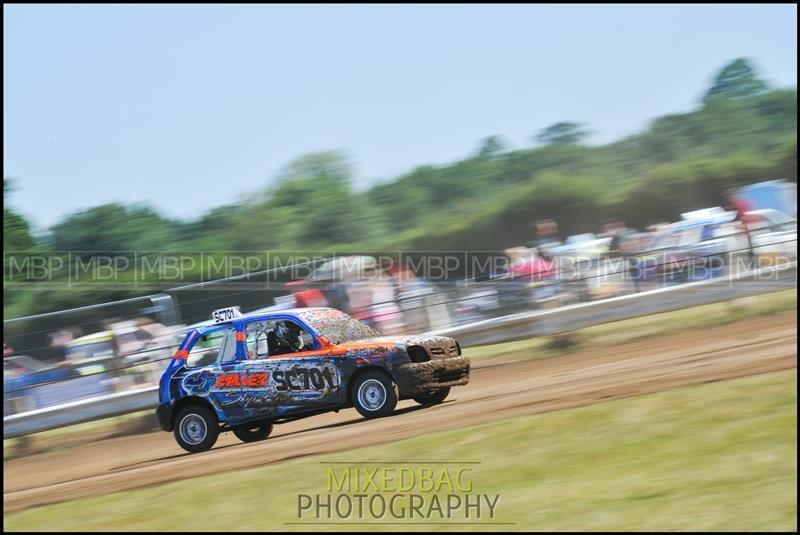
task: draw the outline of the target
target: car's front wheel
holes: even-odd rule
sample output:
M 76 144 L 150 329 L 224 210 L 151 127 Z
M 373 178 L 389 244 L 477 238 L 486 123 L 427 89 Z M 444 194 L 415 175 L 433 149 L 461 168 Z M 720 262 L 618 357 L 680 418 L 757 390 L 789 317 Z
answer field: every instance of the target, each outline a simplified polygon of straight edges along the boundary
M 201 405 L 192 405 L 181 410 L 176 416 L 174 432 L 175 439 L 182 448 L 191 453 L 206 451 L 212 448 L 219 436 L 219 425 L 215 414 L 207 408 Z
M 265 422 L 267 423 L 244 425 L 231 428 L 234 434 L 239 440 L 246 443 L 261 441 L 269 437 L 273 429 L 273 422 Z
M 450 392 L 450 387 L 445 388 L 424 393 L 414 397 L 413 400 L 422 405 L 427 406 L 433 405 L 441 403 L 446 399 Z
M 366 418 L 374 418 L 386 416 L 393 412 L 398 402 L 398 396 L 395 384 L 387 374 L 376 371 L 368 371 L 359 377 L 353 386 L 352 395 L 353 404 L 358 412 Z

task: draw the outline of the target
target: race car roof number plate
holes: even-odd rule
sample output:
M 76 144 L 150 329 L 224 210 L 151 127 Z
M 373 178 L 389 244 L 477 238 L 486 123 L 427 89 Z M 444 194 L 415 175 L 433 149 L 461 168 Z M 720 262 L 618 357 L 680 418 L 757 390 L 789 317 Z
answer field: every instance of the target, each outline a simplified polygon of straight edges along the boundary
M 229 307 L 221 309 L 215 310 L 212 314 L 212 318 L 214 321 L 214 323 L 220 323 L 230 321 L 237 318 L 242 316 L 240 309 L 237 305 L 236 307 Z

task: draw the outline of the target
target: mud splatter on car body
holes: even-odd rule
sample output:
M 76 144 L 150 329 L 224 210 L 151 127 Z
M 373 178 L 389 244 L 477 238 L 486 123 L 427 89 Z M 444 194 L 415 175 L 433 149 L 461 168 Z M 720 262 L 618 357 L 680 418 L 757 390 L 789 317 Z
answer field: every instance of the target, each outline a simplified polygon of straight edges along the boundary
M 176 409 L 189 401 L 208 404 L 222 425 L 233 426 L 262 421 L 277 421 L 353 406 L 353 382 L 367 370 L 381 371 L 396 385 L 400 399 L 468 384 L 470 364 L 455 339 L 442 336 L 379 336 L 369 327 L 344 313 L 332 308 L 306 308 L 242 316 L 190 331 L 162 376 L 159 391 L 160 405 L 157 411 L 162 430 L 173 430 Z M 274 355 L 253 355 L 248 325 L 264 326 L 279 321 L 294 321 L 310 338 L 310 343 L 298 352 Z M 210 336 L 222 339 L 216 361 L 200 365 L 192 361 L 198 342 Z M 226 350 L 225 339 L 231 340 Z

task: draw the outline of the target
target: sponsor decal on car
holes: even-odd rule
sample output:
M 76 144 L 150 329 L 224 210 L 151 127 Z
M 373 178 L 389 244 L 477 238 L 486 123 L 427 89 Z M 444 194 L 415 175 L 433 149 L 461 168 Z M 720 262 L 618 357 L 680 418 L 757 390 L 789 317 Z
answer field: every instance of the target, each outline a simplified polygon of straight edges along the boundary
M 290 391 L 305 391 L 312 390 L 316 391 L 329 390 L 333 390 L 338 383 L 336 373 L 326 366 L 320 367 L 303 367 L 295 366 L 288 370 L 276 370 L 273 375 L 273 379 L 276 386 L 277 391 L 281 392 Z
M 201 370 L 189 373 L 183 377 L 181 384 L 184 390 L 188 393 L 198 395 L 217 391 L 244 390 L 267 390 L 281 392 L 327 392 L 335 390 L 339 383 L 338 372 L 335 367 L 327 365 L 313 366 L 302 366 L 295 364 L 276 362 L 264 369 L 241 371 L 220 372 L 216 373 L 208 370 Z
M 228 373 L 217 376 L 214 388 L 241 387 L 262 387 L 267 386 L 267 382 L 270 376 L 268 372 L 263 373 L 246 373 L 242 374 L 236 373 Z

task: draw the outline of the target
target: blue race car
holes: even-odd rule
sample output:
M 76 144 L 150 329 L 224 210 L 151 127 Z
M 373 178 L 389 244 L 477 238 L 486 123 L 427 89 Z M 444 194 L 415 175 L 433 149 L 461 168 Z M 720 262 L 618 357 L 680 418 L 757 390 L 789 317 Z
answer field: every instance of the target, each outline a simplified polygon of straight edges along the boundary
M 267 439 L 276 424 L 352 406 L 367 419 L 392 414 L 399 399 L 412 398 L 423 406 L 444 402 L 451 387 L 468 384 L 470 364 L 453 338 L 438 336 L 379 337 L 374 330 L 343 312 L 330 308 L 306 308 L 242 315 L 236 307 L 214 311 L 213 324 L 199 327 L 188 332 L 162 376 L 159 388 L 160 404 L 156 411 L 161 428 L 173 433 L 178 444 L 189 452 L 205 451 L 214 446 L 220 432 L 232 431 L 243 443 Z

